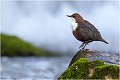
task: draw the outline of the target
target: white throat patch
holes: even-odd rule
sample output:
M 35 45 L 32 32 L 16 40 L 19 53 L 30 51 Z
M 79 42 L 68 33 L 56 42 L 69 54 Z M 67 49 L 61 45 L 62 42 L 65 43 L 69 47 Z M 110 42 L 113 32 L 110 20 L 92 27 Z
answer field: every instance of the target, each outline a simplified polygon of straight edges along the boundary
M 72 19 L 72 29 L 73 31 L 77 28 L 78 24 L 77 22 L 76 24 L 76 20 L 74 18 L 70 18 Z

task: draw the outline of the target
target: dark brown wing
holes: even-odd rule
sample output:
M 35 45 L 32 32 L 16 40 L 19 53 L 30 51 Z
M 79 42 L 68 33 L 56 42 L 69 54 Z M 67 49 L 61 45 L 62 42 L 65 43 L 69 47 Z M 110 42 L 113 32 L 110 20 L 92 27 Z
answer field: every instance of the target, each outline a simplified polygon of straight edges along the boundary
M 80 33 L 84 34 L 85 37 L 86 35 L 86 39 L 96 41 L 102 40 L 102 38 L 100 32 L 99 33 L 98 29 L 95 28 L 94 25 L 93 25 L 89 22 L 87 20 L 83 20 L 85 21 L 78 26 L 80 26 L 80 30 L 81 32 Z

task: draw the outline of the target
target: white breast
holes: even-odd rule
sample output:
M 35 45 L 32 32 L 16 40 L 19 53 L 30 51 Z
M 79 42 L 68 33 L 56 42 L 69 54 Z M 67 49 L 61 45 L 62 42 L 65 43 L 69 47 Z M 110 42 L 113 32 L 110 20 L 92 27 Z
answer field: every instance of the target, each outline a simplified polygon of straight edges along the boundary
M 73 31 L 77 28 L 78 24 L 73 21 L 72 24 L 72 29 Z

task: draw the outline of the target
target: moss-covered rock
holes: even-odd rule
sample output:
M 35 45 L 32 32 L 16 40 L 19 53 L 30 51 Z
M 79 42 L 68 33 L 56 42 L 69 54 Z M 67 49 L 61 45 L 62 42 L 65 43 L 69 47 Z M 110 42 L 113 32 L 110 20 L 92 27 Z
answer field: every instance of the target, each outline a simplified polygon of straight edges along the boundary
M 87 77 L 89 71 L 88 68 L 88 62 L 89 64 L 88 59 L 83 59 L 85 58 L 78 60 L 78 63 L 75 63 L 68 68 L 67 69 L 60 77 L 60 79 L 81 79 Z M 79 63 L 81 64 L 78 64 Z
M 1 56 L 46 56 L 55 55 L 53 53 L 42 49 L 38 48 L 27 42 L 22 40 L 19 38 L 18 37 L 5 34 L 1 34 L 0 41 L 1 39 Z
M 118 56 L 111 54 L 110 54 L 106 52 L 95 50 L 86 49 L 78 51 L 72 59 L 69 65 L 70 66 L 75 62 L 81 58 L 87 58 L 91 61 L 99 60 L 103 60 L 104 62 L 110 64 L 108 63 L 113 64 L 119 64 L 119 56 Z
M 118 79 L 120 75 L 119 70 L 120 72 L 120 67 L 119 66 L 111 65 L 105 65 L 103 66 L 98 66 L 95 68 L 93 76 L 92 76 L 89 78 L 96 79 L 105 79 L 106 76 L 107 78 L 107 76 L 113 79 Z
M 69 67 L 68 67 L 64 73 L 59 77 L 60 80 L 65 79 L 105 79 L 105 77 L 109 75 L 112 79 L 118 79 L 119 77 L 119 72 L 120 68 L 119 66 L 111 65 L 105 65 L 103 61 L 99 60 L 94 61 L 90 62 L 87 58 L 81 58 L 78 60 Z

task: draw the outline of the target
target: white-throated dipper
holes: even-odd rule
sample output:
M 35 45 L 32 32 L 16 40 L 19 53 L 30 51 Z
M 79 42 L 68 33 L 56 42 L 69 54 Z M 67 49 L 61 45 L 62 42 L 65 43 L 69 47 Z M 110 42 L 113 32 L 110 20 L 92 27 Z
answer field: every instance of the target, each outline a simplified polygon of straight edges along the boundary
M 71 15 L 66 15 L 71 18 L 72 18 L 73 22 L 72 23 L 72 30 L 74 37 L 78 40 L 83 42 L 79 48 L 80 48 L 84 49 L 87 44 L 94 41 L 101 41 L 106 43 L 107 44 L 109 43 L 105 41 L 101 36 L 100 31 L 99 33 L 98 29 L 96 29 L 94 25 L 93 25 L 89 22 L 86 20 L 84 20 L 82 16 L 77 13 L 75 13 Z

